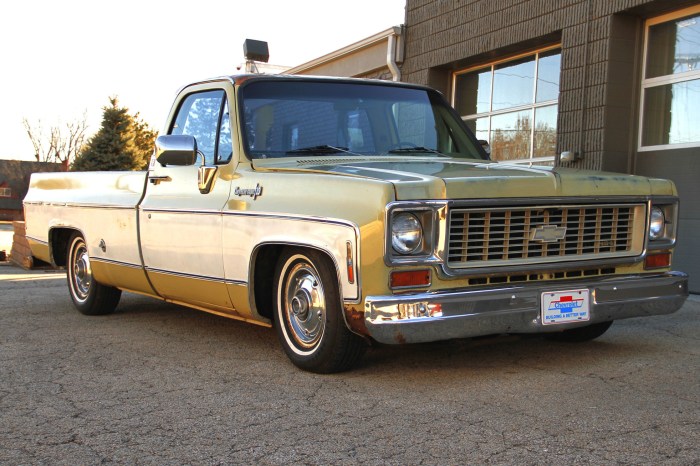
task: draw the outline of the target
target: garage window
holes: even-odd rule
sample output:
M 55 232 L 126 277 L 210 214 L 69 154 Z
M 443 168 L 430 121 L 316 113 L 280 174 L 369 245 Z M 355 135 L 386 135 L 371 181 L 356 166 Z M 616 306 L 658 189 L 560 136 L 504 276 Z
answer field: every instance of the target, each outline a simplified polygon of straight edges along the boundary
M 700 146 L 700 127 L 697 123 L 700 119 L 700 53 L 697 48 L 700 41 L 700 5 L 670 14 L 648 20 L 646 24 L 645 47 L 642 83 L 639 146 L 642 151 Z
M 488 141 L 491 148 L 491 156 L 493 160 L 548 164 L 552 164 L 556 150 L 556 139 L 561 51 L 560 47 L 556 46 L 513 57 L 455 73 L 453 84 L 453 104 L 465 122 L 479 139 Z

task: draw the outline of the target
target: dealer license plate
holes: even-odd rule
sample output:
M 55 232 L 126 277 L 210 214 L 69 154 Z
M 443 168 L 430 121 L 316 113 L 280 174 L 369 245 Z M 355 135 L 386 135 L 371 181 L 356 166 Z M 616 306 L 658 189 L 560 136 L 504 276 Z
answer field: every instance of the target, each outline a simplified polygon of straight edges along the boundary
M 589 296 L 590 294 L 588 289 L 573 290 L 550 292 L 543 292 L 541 298 L 541 307 L 542 323 L 546 325 L 580 321 L 588 321 L 590 318 L 590 303 Z

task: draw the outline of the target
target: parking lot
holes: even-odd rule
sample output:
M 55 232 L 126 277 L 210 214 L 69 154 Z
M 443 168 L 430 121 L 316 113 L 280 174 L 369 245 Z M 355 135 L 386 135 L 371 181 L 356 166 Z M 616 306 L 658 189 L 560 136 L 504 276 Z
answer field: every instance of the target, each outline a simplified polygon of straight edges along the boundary
M 290 364 L 279 347 L 273 331 L 126 293 L 115 315 L 88 318 L 73 310 L 62 273 L 26 271 L 0 264 L 0 464 L 190 463 L 305 464 L 451 464 L 484 463 L 568 464 L 573 463 L 696 464 L 700 455 L 699 420 L 700 298 L 696 296 L 674 315 L 619 321 L 598 341 L 577 345 L 549 342 L 540 338 L 502 337 L 398 347 L 372 347 L 356 371 L 329 376 L 304 373 Z

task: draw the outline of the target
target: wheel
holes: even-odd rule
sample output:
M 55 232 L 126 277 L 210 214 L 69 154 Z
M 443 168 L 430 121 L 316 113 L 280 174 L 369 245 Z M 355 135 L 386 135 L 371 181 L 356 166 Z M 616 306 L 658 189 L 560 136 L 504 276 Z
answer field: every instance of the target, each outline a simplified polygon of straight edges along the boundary
M 586 342 L 597 338 L 604 334 L 609 329 L 613 322 L 612 320 L 607 322 L 596 323 L 588 326 L 565 330 L 557 333 L 553 333 L 545 334 L 545 337 L 550 340 L 568 342 Z
M 86 315 L 104 315 L 113 312 L 118 304 L 121 294 L 121 290 L 108 286 L 102 285 L 93 279 L 87 247 L 83 238 L 79 233 L 75 233 L 69 241 L 68 251 L 67 276 L 69 291 L 73 302 L 78 311 Z
M 321 253 L 312 250 L 286 249 L 281 256 L 277 264 L 274 283 L 275 297 L 275 310 L 274 323 L 278 337 L 287 355 L 294 364 L 302 369 L 318 373 L 330 373 L 348 370 L 362 355 L 366 347 L 364 339 L 350 332 L 343 319 L 336 272 L 328 258 Z

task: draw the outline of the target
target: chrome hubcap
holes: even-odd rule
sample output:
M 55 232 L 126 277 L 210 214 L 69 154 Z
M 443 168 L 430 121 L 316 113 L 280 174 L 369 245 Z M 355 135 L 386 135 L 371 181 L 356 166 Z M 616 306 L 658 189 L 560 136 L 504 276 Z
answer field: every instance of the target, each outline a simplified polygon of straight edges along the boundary
M 75 292 L 78 298 L 82 300 L 86 299 L 92 282 L 92 276 L 89 257 L 87 253 L 87 250 L 84 244 L 81 244 L 76 248 L 74 262 L 72 267 L 73 275 L 73 283 Z
M 293 338 L 298 345 L 304 348 L 311 348 L 319 342 L 325 329 L 325 299 L 322 285 L 314 269 L 308 263 L 301 263 L 296 265 L 290 270 L 284 291 L 285 317 Z

